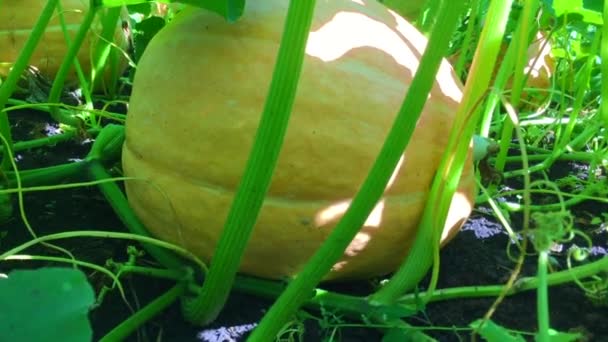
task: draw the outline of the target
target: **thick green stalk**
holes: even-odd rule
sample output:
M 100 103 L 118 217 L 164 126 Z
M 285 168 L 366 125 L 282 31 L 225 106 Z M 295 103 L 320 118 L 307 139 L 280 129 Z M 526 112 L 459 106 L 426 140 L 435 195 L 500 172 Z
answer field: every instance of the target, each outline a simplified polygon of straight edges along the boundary
M 107 84 L 104 84 L 109 97 L 114 98 L 116 91 L 117 82 L 120 75 L 119 61 L 120 51 L 112 51 L 113 47 L 114 37 L 116 31 L 117 23 L 120 18 L 123 7 L 113 7 L 100 12 L 102 24 L 102 31 L 94 49 L 91 61 L 93 65 L 90 76 L 91 82 L 91 88 L 95 90 L 95 85 L 103 81 L 104 72 L 109 72 L 112 76 Z
M 26 68 L 35 49 L 48 24 L 57 4 L 58 0 L 48 0 L 39 17 L 17 59 L 14 63 L 5 81 L 0 86 L 0 109 L 4 108 L 9 98 L 12 94 L 21 76 Z M 0 132 L 6 139 L 8 143 L 8 147 L 12 152 L 12 137 L 7 113 L 4 111 L 0 111 Z M 1 168 L 3 170 L 10 168 L 11 161 L 7 158 L 8 154 L 4 154 L 2 159 Z
M 76 35 L 69 45 L 68 50 L 61 64 L 53 82 L 49 95 L 48 102 L 51 103 L 59 103 L 65 80 L 71 67 L 72 67 L 77 54 L 85 38 L 88 33 L 96 14 L 97 8 L 93 6 L 94 1 L 91 0 L 91 5 L 87 11 L 80 25 Z M 50 113 L 55 121 L 75 127 L 81 127 L 82 122 L 77 116 L 67 115 L 59 110 L 56 106 L 50 106 Z
M 498 68 L 493 84 L 490 84 L 492 91 L 489 92 L 484 107 L 480 125 L 481 125 L 480 134 L 486 136 L 489 134 L 492 122 L 493 115 L 500 104 L 501 100 L 501 95 L 504 91 L 508 81 L 514 75 L 514 71 L 516 60 L 520 62 L 520 64 L 527 61 L 527 53 L 523 55 L 518 55 L 518 49 L 520 44 L 510 43 L 507 49 Z M 531 34 L 529 38 L 534 40 L 535 34 Z M 526 47 L 529 40 L 526 40 Z M 506 143 L 511 142 L 508 139 Z M 519 20 L 524 20 L 523 17 Z M 514 80 L 513 84 L 516 84 Z
M 201 295 L 196 298 L 185 299 L 183 303 L 183 312 L 187 320 L 201 324 L 205 324 L 215 319 L 224 305 L 237 272 L 246 246 L 252 232 L 272 177 L 284 138 L 295 96 L 304 57 L 304 52 L 315 6 L 315 0 L 290 2 L 276 65 L 264 109 L 252 149 L 244 174 L 229 212 L 224 228 L 213 257 L 208 276 L 204 283 Z
M 13 151 L 20 151 L 43 147 L 46 146 L 53 146 L 59 143 L 67 141 L 71 139 L 76 135 L 77 131 L 75 130 L 68 130 L 66 132 L 41 138 L 23 141 L 15 142 L 13 146 Z M 93 136 L 97 134 L 98 130 L 92 130 L 87 130 L 87 134 L 89 134 Z M 4 147 L 0 145 L 0 153 L 4 153 Z
M 84 83 L 85 78 L 84 73 L 78 59 L 75 59 L 73 64 L 77 77 L 81 83 L 81 88 L 83 96 L 87 102 L 91 102 L 91 96 L 89 88 Z M 71 35 L 65 21 L 65 17 L 63 11 L 62 3 L 60 1 L 57 8 L 60 24 L 63 31 L 65 43 L 69 45 L 71 42 Z
M 72 177 L 84 171 L 87 165 L 87 161 L 79 161 L 77 162 L 57 165 L 29 170 L 19 171 L 19 175 L 22 187 L 30 187 L 51 184 L 55 184 L 64 180 L 69 177 Z M 17 185 L 16 177 L 14 172 L 6 172 L 6 176 L 8 179 L 9 188 L 15 188 Z
M 469 52 L 474 46 L 474 39 L 473 34 L 478 24 L 477 18 L 480 18 L 479 13 L 480 7 L 480 0 L 471 0 L 471 18 L 467 26 L 462 44 L 462 48 L 458 59 L 454 67 L 456 74 L 460 77 L 464 77 L 465 64 L 468 59 Z
M 568 114 L 569 121 L 567 125 L 563 126 L 558 126 L 556 133 L 557 142 L 555 145 L 555 150 L 566 148 L 571 142 L 574 129 L 576 125 L 579 121 L 580 115 L 584 108 L 585 94 L 588 90 L 589 84 L 596 61 L 596 54 L 590 54 L 587 58 L 584 65 L 577 74 L 575 86 L 576 92 L 574 102 L 572 106 L 572 110 Z M 593 39 L 590 51 L 599 51 L 600 49 L 601 34 L 595 34 Z
M 462 101 L 457 113 L 445 152 L 432 185 L 415 242 L 405 261 L 391 279 L 377 292 L 369 298 L 373 303 L 391 303 L 404 293 L 414 288 L 424 276 L 434 261 L 434 265 L 430 289 L 434 288 L 438 272 L 439 242 L 441 231 L 444 226 L 450 202 L 457 188 L 468 153 L 468 143 L 472 138 L 478 115 L 471 115 L 471 110 L 484 93 L 490 81 L 491 71 L 485 66 L 494 65 L 500 46 L 511 5 L 510 1 L 492 3 L 488 14 L 488 18 L 480 40 L 468 79 L 466 84 Z M 446 2 L 444 11 L 456 11 L 459 7 L 454 7 L 456 2 Z M 439 19 L 438 24 L 450 18 Z
M 512 93 L 510 99 L 513 106 L 517 108 L 520 102 L 520 97 L 524 82 L 524 68 L 527 61 L 527 49 L 529 40 L 528 37 L 530 31 L 530 27 L 534 24 L 535 16 L 539 7 L 539 0 L 531 0 L 525 2 L 523 11 L 518 24 L 512 45 L 514 44 L 516 49 L 517 57 L 515 61 L 514 79 L 512 89 Z M 500 139 L 501 147 L 495 161 L 495 168 L 499 171 L 504 170 L 505 160 L 508 150 L 505 145 L 511 143 L 514 126 L 513 121 L 506 119 L 503 125 Z
M 411 85 L 393 125 L 383 146 L 360 190 L 353 200 L 348 209 L 326 240 L 271 308 L 251 335 L 250 341 L 271 341 L 279 330 L 311 295 L 314 288 L 343 254 L 343 252 L 355 236 L 380 198 L 411 137 L 428 95 L 435 81 L 435 77 L 442 57 L 447 47 L 458 17 L 452 13 L 462 8 L 462 2 L 449 2 L 441 13 L 437 21 L 439 26 L 447 28 L 433 32 Z
M 549 305 L 548 292 L 547 273 L 549 253 L 545 250 L 539 252 L 537 276 L 538 280 L 537 299 L 538 330 L 537 342 L 547 342 L 550 340 L 549 333 L 550 328 L 549 319 Z
M 160 313 L 183 295 L 186 289 L 187 281 L 179 281 L 176 285 L 141 309 L 132 315 L 126 320 L 121 323 L 106 335 L 98 341 L 102 342 L 108 342 L 123 341 L 136 330 L 146 322 Z

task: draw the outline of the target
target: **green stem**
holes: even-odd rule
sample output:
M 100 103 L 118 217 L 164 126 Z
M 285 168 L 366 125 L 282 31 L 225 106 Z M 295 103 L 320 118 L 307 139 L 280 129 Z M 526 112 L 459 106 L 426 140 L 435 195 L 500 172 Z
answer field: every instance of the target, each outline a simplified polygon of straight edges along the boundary
M 121 265 L 119 270 L 121 275 L 126 274 L 136 274 L 145 276 L 150 277 L 171 280 L 177 281 L 184 279 L 184 269 L 173 269 L 157 268 L 147 267 L 128 265 Z
M 524 10 L 520 18 L 512 41 L 507 50 L 507 55 L 509 59 L 504 61 L 506 65 L 509 64 L 509 69 L 501 68 L 499 74 L 503 86 L 505 85 L 507 78 L 503 78 L 511 74 L 511 69 L 514 67 L 510 98 L 513 107 L 518 108 L 520 101 L 521 94 L 524 84 L 526 75 L 524 71 L 525 64 L 528 62 L 527 55 L 527 49 L 529 44 L 531 31 L 530 28 L 534 23 L 535 15 L 539 5 L 538 1 L 525 2 Z M 496 159 L 495 167 L 500 171 L 504 170 L 506 154 L 508 151 L 507 145 L 512 141 L 513 130 L 515 126 L 512 120 L 506 119 L 503 125 L 500 140 L 501 146 Z M 498 93 L 494 92 L 491 105 L 496 106 L 499 100 Z M 536 34 L 537 29 L 532 33 Z M 504 87 L 499 88 L 504 90 Z
M 586 58 L 585 64 L 577 73 L 575 86 L 576 88 L 575 100 L 572 106 L 572 111 L 568 112 L 569 123 L 564 127 L 559 125 L 556 131 L 556 143 L 554 146 L 555 150 L 563 150 L 568 146 L 572 146 L 571 137 L 583 109 L 584 102 L 586 99 L 585 93 L 589 90 L 589 80 L 591 79 L 593 70 L 596 63 L 596 54 L 590 54 Z M 601 34 L 595 34 L 589 51 L 600 51 L 599 47 L 601 39 Z M 603 45 L 602 49 L 606 49 L 607 47 Z M 598 120 L 597 124 L 602 123 Z
M 438 228 L 433 225 L 420 226 L 413 245 L 406 258 L 397 271 L 382 288 L 370 297 L 370 301 L 376 304 L 385 304 L 393 302 L 395 297 L 410 289 L 421 280 L 427 272 L 436 254 L 438 254 L 439 235 L 435 232 Z M 433 78 L 427 80 L 429 88 L 424 90 L 430 90 L 440 59 L 447 46 L 449 38 L 454 30 L 460 13 L 463 8 L 463 3 L 456 1 L 444 2 L 438 17 L 436 25 L 433 30 L 419 68 L 427 67 L 436 71 L 431 74 Z M 437 214 L 436 208 L 438 191 L 434 190 L 436 197 L 433 197 L 433 192 L 429 193 L 424 215 L 428 216 L 433 205 L 433 219 Z M 443 156 L 443 160 L 439 166 L 436 177 L 442 177 L 441 169 L 446 159 L 452 160 L 452 155 Z M 419 91 L 413 92 L 409 90 L 407 96 L 423 96 L 426 92 Z M 418 109 L 405 104 L 403 110 L 407 108 L 407 111 L 418 113 Z M 404 114 L 403 120 L 411 120 L 408 124 L 418 122 Z M 399 129 L 395 134 L 403 134 L 404 129 Z M 416 77 L 410 88 L 414 89 Z M 464 143 L 466 153 L 468 150 L 468 144 Z M 455 174 L 458 180 L 460 178 L 459 174 Z M 436 180 L 433 187 L 437 187 Z M 407 128 L 413 130 L 414 126 Z M 450 199 L 453 196 L 448 194 Z M 435 59 L 430 59 L 431 55 Z M 446 153 L 451 150 L 446 149 Z
M 601 43 L 600 56 L 602 61 L 608 61 L 608 25 L 604 24 L 601 28 L 601 39 L 602 39 Z M 608 99 L 608 63 L 601 63 L 601 94 L 600 99 Z M 602 101 L 600 105 L 600 117 L 603 124 L 604 128 L 608 128 L 608 103 Z M 604 1 L 603 14 L 603 23 L 608 23 L 608 2 Z M 604 139 L 608 138 L 608 133 L 604 133 Z
M 562 202 L 542 204 L 543 205 L 530 205 L 526 206 L 522 204 L 517 203 L 507 202 L 501 203 L 501 207 L 506 208 L 510 212 L 516 212 L 525 210 L 527 208 L 532 211 L 558 211 L 564 208 L 569 208 L 575 205 L 587 200 L 597 193 L 598 187 L 600 191 L 606 185 L 599 183 L 596 185 L 588 186 L 580 193 L 578 193 L 571 198 Z M 606 202 L 605 198 L 594 199 L 599 202 Z
M 261 208 L 275 168 L 288 124 L 304 57 L 304 51 L 315 6 L 315 0 L 307 1 L 290 1 L 284 31 L 278 53 L 277 62 L 254 143 L 240 184 L 226 220 L 223 232 L 218 242 L 201 295 L 196 298 L 183 300 L 183 314 L 188 321 L 205 324 L 214 320 L 221 310 L 228 296 L 247 244 Z
M 537 289 L 544 283 L 548 286 L 556 286 L 571 283 L 577 279 L 586 278 L 605 271 L 608 267 L 608 258 L 605 257 L 596 261 L 586 264 L 550 274 L 546 276 L 546 282 L 538 277 L 524 277 L 519 279 L 511 289 L 506 294 L 512 295 L 526 291 Z M 429 302 L 436 302 L 457 299 L 488 297 L 495 297 L 501 294 L 504 289 L 504 285 L 489 285 L 487 286 L 473 286 L 450 288 L 435 290 L 430 297 Z M 398 299 L 398 303 L 406 305 L 410 305 L 420 301 L 420 298 L 427 296 L 428 292 L 421 292 L 416 294 L 410 294 L 403 296 Z
M 537 298 L 538 332 L 537 342 L 547 342 L 550 340 L 549 335 L 550 326 L 549 319 L 549 310 L 548 287 L 547 279 L 548 257 L 548 251 L 540 251 L 538 258 L 538 266 L 537 277 L 538 281 Z
M 39 17 L 17 59 L 14 63 L 6 79 L 0 86 L 0 109 L 4 108 L 9 98 L 12 94 L 20 78 L 27 66 L 32 55 L 48 24 L 57 4 L 58 0 L 48 0 Z M 13 146 L 9 120 L 6 112 L 0 110 L 0 132 L 6 139 L 8 143 L 8 148 L 12 151 Z M 11 161 L 7 158 L 8 154 L 4 154 L 2 160 L 0 169 L 7 170 L 11 165 Z
M 585 144 L 596 135 L 600 128 L 601 123 L 597 120 L 588 124 L 583 131 L 568 143 L 565 146 L 557 147 L 552 151 L 551 155 L 542 162 L 532 166 L 528 169 L 518 170 L 504 173 L 506 177 L 520 176 L 526 174 L 530 174 L 547 169 L 552 166 L 555 161 L 559 159 L 563 155 L 567 155 L 567 151 L 571 150 L 575 150 L 579 147 Z M 507 160 L 503 157 L 505 162 Z M 498 155 L 496 161 L 499 157 Z
M 109 79 L 109 83 L 104 84 L 110 98 L 114 98 L 116 94 L 117 82 L 121 71 L 119 67 L 120 61 L 119 52 L 113 53 L 113 46 L 114 36 L 116 32 L 117 24 L 121 14 L 123 7 L 111 7 L 100 13 L 102 25 L 102 31 L 98 40 L 97 40 L 92 59 L 91 59 L 93 66 L 91 73 L 91 88 L 95 90 L 95 85 L 100 84 L 104 79 L 104 74 L 109 66 L 109 71 L 112 77 Z
M 468 60 L 468 57 L 470 53 L 469 49 L 474 46 L 474 38 L 473 33 L 478 24 L 479 16 L 478 15 L 480 7 L 480 0 L 471 0 L 471 16 L 467 26 L 462 44 L 462 48 L 458 59 L 456 64 L 454 67 L 456 74 L 461 78 L 464 76 L 465 64 Z
M 150 235 L 145 227 L 130 208 L 126 198 L 121 190 L 115 182 L 103 182 L 98 184 L 99 189 L 108 201 L 120 220 L 124 223 L 131 233 L 142 236 L 149 237 Z M 174 269 L 183 267 L 185 261 L 164 249 L 145 243 L 143 245 L 148 252 L 165 267 Z M 99 160 L 92 160 L 89 165 L 88 172 L 92 180 L 99 180 L 112 178 L 103 166 Z
M 85 161 L 78 161 L 80 162 L 69 163 L 29 170 L 19 171 L 22 187 L 29 187 L 56 183 L 64 180 L 69 177 L 72 177 L 84 171 L 88 163 Z M 6 172 L 6 175 L 9 181 L 9 187 L 13 188 L 17 186 L 17 184 L 14 172 Z
M 67 141 L 71 139 L 76 135 L 77 131 L 75 130 L 69 130 L 63 133 L 36 139 L 29 140 L 25 141 L 15 142 L 13 146 L 13 151 L 19 151 L 28 150 L 41 147 L 48 146 L 53 146 L 59 143 Z M 87 130 L 87 134 L 94 136 L 99 132 L 99 130 L 91 129 L 92 130 Z M 0 153 L 4 153 L 4 147 L 0 145 Z
M 439 65 L 455 26 L 458 15 L 454 14 L 464 6 L 461 2 L 448 2 L 440 13 L 437 22 L 441 30 L 434 29 L 413 80 L 386 140 L 366 179 L 344 215 L 325 241 L 270 309 L 250 337 L 250 341 L 268 341 L 273 339 L 281 328 L 310 296 L 314 288 L 343 254 L 343 252 L 355 236 L 380 198 L 412 135 L 426 101 L 427 95 L 433 86 Z
M 85 15 L 73 40 L 70 44 L 67 52 L 61 64 L 53 82 L 49 95 L 48 102 L 51 103 L 59 103 L 64 84 L 70 68 L 72 67 L 77 54 L 82 44 L 88 33 L 96 14 L 97 8 L 92 6 L 86 11 Z M 82 123 L 81 119 L 72 115 L 67 115 L 63 112 L 59 111 L 57 107 L 51 105 L 50 110 L 51 117 L 58 122 L 75 127 L 81 127 Z
M 85 78 L 79 60 L 76 58 L 73 63 L 77 77 L 81 81 L 81 86 L 82 94 L 86 101 L 90 103 L 91 101 L 90 91 L 86 85 L 82 85 L 83 81 Z M 65 22 L 65 17 L 63 11 L 62 4 L 60 1 L 58 4 L 58 14 L 59 20 L 64 36 L 65 41 L 68 46 L 71 42 L 71 35 L 67 26 Z
M 132 315 L 99 340 L 101 342 L 108 342 L 123 341 L 137 329 L 147 321 L 157 315 L 174 302 L 185 293 L 187 281 L 179 281 L 176 285 L 166 292 Z
M 559 156 L 555 161 L 569 161 L 590 162 L 594 160 L 601 160 L 601 156 L 596 153 L 592 152 L 568 152 L 570 153 L 565 153 Z M 548 159 L 552 157 L 550 153 L 539 154 L 529 155 L 528 158 L 529 161 L 539 161 Z M 517 171 L 503 173 L 503 179 L 520 176 L 524 173 L 523 170 L 515 170 Z M 511 156 L 506 158 L 506 163 L 521 163 L 521 156 Z

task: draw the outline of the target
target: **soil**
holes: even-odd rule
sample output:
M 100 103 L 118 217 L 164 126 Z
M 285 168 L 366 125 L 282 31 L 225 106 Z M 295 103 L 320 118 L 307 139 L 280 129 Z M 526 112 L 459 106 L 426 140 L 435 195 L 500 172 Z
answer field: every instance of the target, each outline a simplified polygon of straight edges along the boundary
M 514 263 L 505 255 L 509 239 L 503 227 L 491 219 L 480 207 L 471 217 L 454 240 L 442 250 L 439 288 L 473 285 L 502 284 L 508 279 Z M 180 316 L 179 305 L 175 304 L 149 322 L 127 341 L 203 341 L 208 342 L 243 341 L 273 302 L 242 293 L 233 293 L 220 316 L 212 325 L 201 328 L 189 325 Z M 85 187 L 72 189 L 29 193 L 25 195 L 25 209 L 31 224 L 39 235 L 65 230 L 104 230 L 121 231 L 125 229 L 96 187 Z M 575 284 L 550 288 L 551 327 L 560 331 L 582 331 L 589 341 L 608 341 L 608 327 L 604 320 L 608 313 L 606 306 L 596 305 Z M 458 329 L 483 316 L 495 298 L 465 298 L 428 304 L 424 312 L 406 320 L 412 325 L 445 328 L 427 330 L 428 334 L 440 341 L 461 341 L 470 339 L 470 332 Z M 536 297 L 533 290 L 506 298 L 492 317 L 495 322 L 511 329 L 530 332 L 536 328 Z M 90 147 L 90 141 L 72 141 L 17 154 L 18 165 L 23 169 L 66 163 L 83 157 Z M 125 261 L 127 243 L 115 240 L 87 239 L 76 239 L 57 243 L 74 252 L 78 258 L 104 265 L 109 258 L 119 261 Z M 333 332 L 336 341 L 381 341 L 383 332 L 363 326 L 343 327 L 338 330 L 323 329 L 322 324 L 332 323 L 307 319 L 305 323 L 305 334 L 301 341 L 326 341 Z M 115 290 L 107 295 L 102 305 L 91 312 L 90 316 L 96 340 L 130 315 L 130 311 Z M 131 276 L 124 279 L 127 299 L 132 306 L 141 307 L 171 287 L 172 282 L 139 276 Z M 35 136 L 50 134 L 59 127 L 50 123 L 47 114 L 29 111 L 12 113 L 10 117 L 16 140 L 29 139 Z M 3 249 L 26 241 L 30 238 L 16 211 L 14 217 L 0 228 L 6 235 L 2 240 Z M 591 258 L 604 258 L 607 235 L 605 230 L 589 224 L 584 230 L 593 238 L 596 253 Z M 370 281 L 326 286 L 332 290 L 354 294 L 372 290 Z M 592 202 L 586 202 L 572 209 L 576 217 L 585 218 L 590 213 L 598 216 L 607 209 Z M 523 275 L 535 275 L 536 259 L 530 256 L 523 267 Z M 108 281 L 88 271 L 91 282 L 97 291 Z M 565 267 L 565 252 L 568 246 L 552 254 L 559 267 Z M 2 263 L 0 272 L 13 267 L 37 267 L 35 262 L 15 264 Z M 556 166 L 556 172 L 574 172 L 577 165 L 561 164 Z M 320 312 L 309 312 L 316 317 L 321 317 Z

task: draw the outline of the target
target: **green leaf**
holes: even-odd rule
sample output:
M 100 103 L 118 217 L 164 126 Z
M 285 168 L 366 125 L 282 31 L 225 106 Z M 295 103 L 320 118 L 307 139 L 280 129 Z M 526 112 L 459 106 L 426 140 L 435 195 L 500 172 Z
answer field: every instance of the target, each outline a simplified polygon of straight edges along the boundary
M 138 62 L 150 41 L 165 25 L 165 20 L 157 16 L 152 16 L 148 18 L 143 20 L 135 25 L 135 29 L 133 33 L 134 37 L 135 62 Z
M 583 0 L 583 7 L 586 9 L 598 12 L 598 13 L 602 13 L 603 12 L 604 4 L 604 0 Z
M 559 18 L 567 14 L 569 21 L 582 21 L 591 24 L 602 25 L 603 23 L 601 7 L 596 3 L 599 1 L 569 0 L 544 0 L 544 4 L 551 9 L 554 15 Z M 596 7 L 600 9 L 600 11 L 595 11 Z
M 478 332 L 483 338 L 489 342 L 524 342 L 525 340 L 522 336 L 517 334 L 513 334 L 508 330 L 496 324 L 490 320 L 485 321 L 482 326 L 483 320 L 479 319 L 471 323 L 470 326 Z
M 237 20 L 242 16 L 245 4 L 245 0 L 181 0 L 177 1 L 169 0 L 159 0 L 160 3 L 180 3 L 203 8 L 214 12 L 224 17 L 228 21 L 233 22 Z M 107 7 L 114 7 L 126 5 L 135 5 L 150 2 L 150 0 L 99 0 L 100 5 Z
M 77 342 L 92 340 L 92 331 L 88 318 L 88 311 L 94 301 L 94 292 L 83 273 L 77 269 L 65 268 L 42 268 L 35 270 L 19 270 L 11 272 L 6 278 L 0 278 L 0 332 L 4 341 L 35 341 L 39 342 L 50 341 Z

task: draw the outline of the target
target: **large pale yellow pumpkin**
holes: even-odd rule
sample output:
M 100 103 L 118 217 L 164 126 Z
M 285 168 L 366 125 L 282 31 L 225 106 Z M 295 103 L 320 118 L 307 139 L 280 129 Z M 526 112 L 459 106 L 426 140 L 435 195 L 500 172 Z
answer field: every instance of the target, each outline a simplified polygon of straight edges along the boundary
M 46 2 L 39 0 L 0 0 L 0 76 L 5 77 L 24 46 Z M 52 80 L 55 76 L 67 52 L 68 47 L 60 23 L 59 16 L 56 11 L 49 23 L 30 60 L 29 64 L 39 69 L 42 75 Z M 65 23 L 72 39 L 76 34 L 89 5 L 89 0 L 59 0 L 62 6 Z M 91 69 L 91 49 L 98 40 L 102 29 L 101 22 L 96 19 L 77 56 L 83 70 L 87 76 Z M 121 28 L 121 23 L 117 22 L 114 44 L 125 50 L 128 45 L 128 40 Z M 120 70 L 124 70 L 127 65 L 126 60 L 121 52 L 114 50 L 112 57 Z M 67 83 L 74 84 L 77 80 L 76 74 L 73 70 L 68 76 Z
M 144 53 L 137 70 L 126 125 L 126 140 L 123 150 L 124 175 L 140 179 L 126 182 L 126 189 L 131 207 L 155 236 L 186 247 L 207 261 L 211 260 L 252 145 L 273 71 L 287 9 L 288 0 L 248 1 L 243 18 L 232 25 L 217 15 L 198 8 L 181 16 L 155 36 Z M 241 272 L 267 278 L 278 278 L 297 274 L 340 219 L 368 173 L 395 118 L 426 44 L 426 39 L 406 21 L 374 1 L 320 0 L 317 4 L 298 90 L 286 138 L 270 188 L 241 265 Z M 356 237 L 325 279 L 365 278 L 390 273 L 403 261 L 415 236 L 429 187 L 443 152 L 461 94 L 460 86 L 449 64 L 444 60 L 411 142 L 382 198 Z M 470 212 L 474 188 L 472 164 L 468 162 L 443 233 L 444 242 L 454 235 Z

